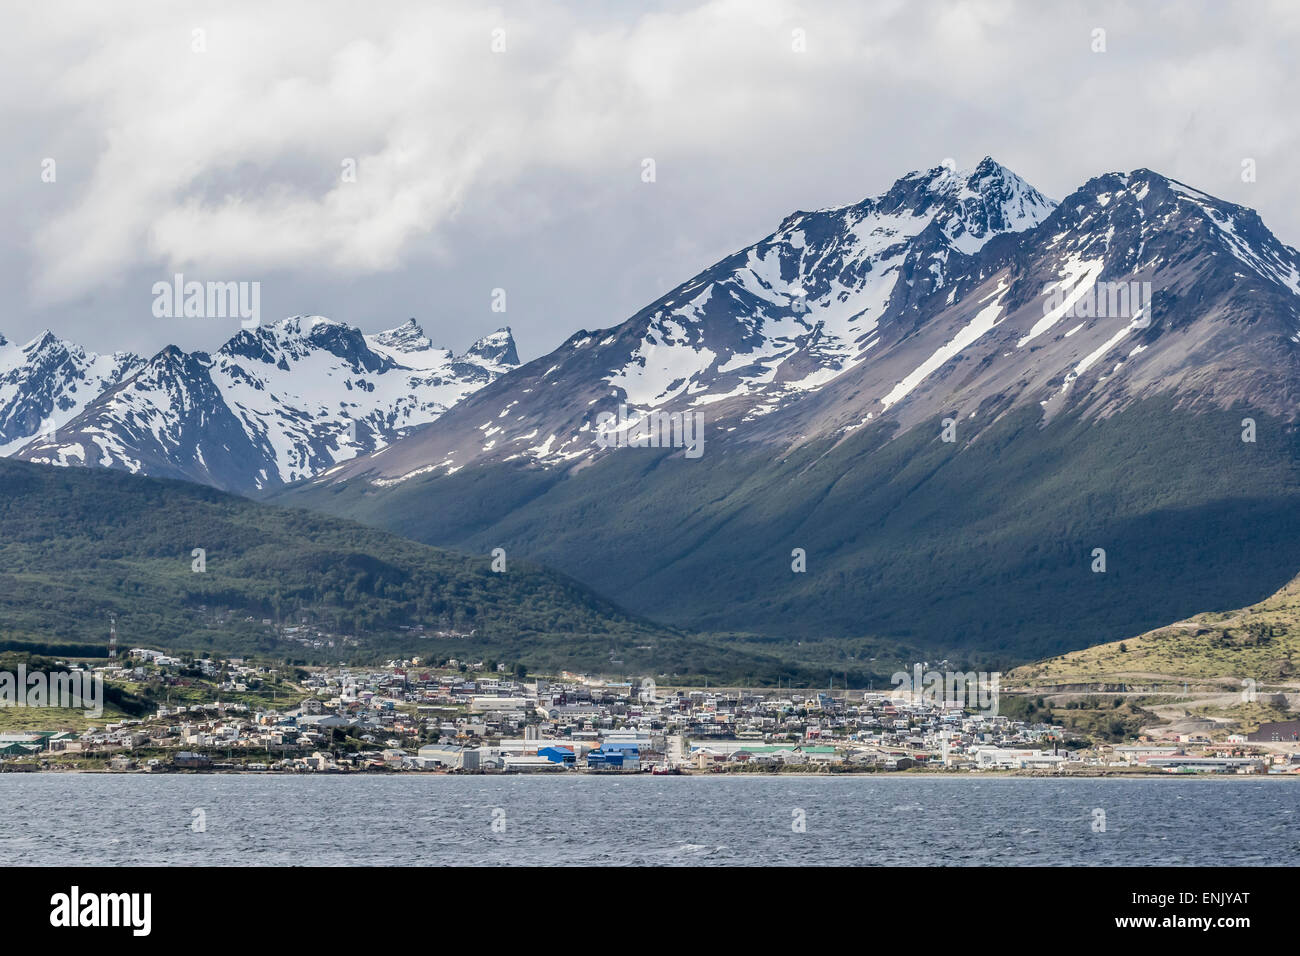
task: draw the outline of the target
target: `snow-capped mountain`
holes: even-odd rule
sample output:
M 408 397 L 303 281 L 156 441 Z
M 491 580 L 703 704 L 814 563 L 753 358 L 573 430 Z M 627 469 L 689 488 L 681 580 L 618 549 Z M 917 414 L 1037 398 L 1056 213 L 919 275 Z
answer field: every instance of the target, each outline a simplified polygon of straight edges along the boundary
M 1099 176 L 1058 205 L 988 157 L 968 174 L 942 167 L 906 175 L 880 196 L 847 207 L 793 214 L 769 237 L 724 259 L 613 329 L 577 332 L 559 348 L 471 397 L 433 427 L 376 455 L 357 459 L 317 479 L 332 481 L 364 474 L 383 485 L 417 475 L 454 472 L 479 461 L 517 461 L 568 469 L 599 456 L 614 439 L 609 428 L 632 427 L 648 410 L 702 413 L 711 439 L 761 440 L 786 446 L 886 420 L 907 429 L 944 411 L 973 420 L 972 435 L 1011 408 L 1034 402 L 1049 416 L 1083 402 L 1100 415 L 1140 396 L 1173 391 L 1181 401 L 1227 403 L 1266 390 L 1268 407 L 1289 414 L 1295 409 L 1300 332 L 1300 256 L 1269 233 L 1256 214 L 1146 170 Z M 626 420 L 607 422 L 620 403 L 628 407 Z
M 471 392 L 487 384 L 519 362 L 509 330 L 504 328 L 478 341 L 461 357 L 433 345 L 413 319 L 395 329 L 371 335 L 319 316 L 293 318 L 237 334 L 213 354 L 185 352 L 170 346 L 146 362 L 139 361 L 58 425 L 56 434 L 27 441 L 15 456 L 29 461 L 68 465 L 96 465 L 156 476 L 180 478 L 240 492 L 261 490 L 305 478 L 356 455 L 380 449 L 419 426 L 431 422 Z
M 10 455 L 35 437 L 64 425 L 107 389 L 130 377 L 144 365 L 144 359 L 131 353 L 120 352 L 109 355 L 97 355 L 58 338 L 48 330 L 23 346 L 16 346 L 0 335 L 0 456 Z
M 520 369 L 507 383 L 489 390 L 449 423 L 411 444 L 332 472 L 330 477 L 352 475 L 372 465 L 382 481 L 435 469 L 454 471 L 479 458 L 534 461 L 547 465 L 572 463 L 597 453 L 596 421 L 600 413 L 624 402 L 632 419 L 649 409 L 703 410 L 711 422 L 727 420 L 729 428 L 741 426 L 801 400 L 883 352 L 890 320 L 916 313 L 916 304 L 942 290 L 955 296 L 962 270 L 953 275 L 953 262 L 967 262 L 997 235 L 1033 229 L 1053 212 L 1055 204 L 1012 172 L 987 158 L 966 174 L 945 166 L 905 176 L 884 194 L 846 207 L 792 214 L 770 237 L 719 262 L 612 330 L 577 333 L 550 355 Z
M 724 259 L 616 327 L 577 333 L 551 354 L 519 367 L 398 444 L 342 464 L 284 492 L 294 502 L 371 522 L 425 542 L 484 553 L 496 548 L 548 564 L 640 612 L 683 627 L 771 637 L 916 640 L 945 651 L 974 647 L 1029 656 L 1118 638 L 1208 606 L 1237 607 L 1272 593 L 1300 568 L 1300 254 L 1271 235 L 1255 213 L 1144 169 L 1095 177 L 1055 205 L 989 159 L 968 175 L 937 169 L 905 176 L 883 195 L 852 206 L 791 216 L 769 237 Z M 658 447 L 643 447 L 648 411 L 691 414 L 693 448 L 656 414 Z M 611 440 L 625 426 L 640 448 Z M 1093 573 L 1097 554 L 1109 555 L 1106 573 Z

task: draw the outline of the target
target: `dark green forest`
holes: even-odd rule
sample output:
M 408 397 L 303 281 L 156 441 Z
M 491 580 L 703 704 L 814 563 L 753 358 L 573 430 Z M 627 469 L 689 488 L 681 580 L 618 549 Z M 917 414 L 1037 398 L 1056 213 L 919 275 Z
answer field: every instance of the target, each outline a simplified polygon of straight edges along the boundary
M 262 504 L 197 485 L 100 470 L 58 468 L 0 459 L 0 650 L 65 657 L 106 657 L 110 615 L 115 615 L 120 647 L 146 646 L 181 654 L 237 655 L 309 663 L 373 663 L 394 655 L 420 655 L 426 660 L 495 660 L 536 674 L 564 669 L 698 682 L 815 683 L 848 678 L 863 686 L 875 675 L 853 658 L 853 649 L 831 644 L 805 655 L 795 645 L 736 635 L 695 635 L 639 618 L 562 574 L 506 554 L 506 573 L 492 572 L 490 548 L 477 555 L 442 550 L 328 515 Z M 329 634 L 334 647 L 302 644 L 286 628 Z M 193 549 L 205 551 L 205 570 L 193 571 Z
M 353 638 L 362 649 L 415 647 L 428 641 L 409 630 L 420 625 L 429 636 L 439 630 L 518 645 L 533 639 L 648 642 L 671 633 L 632 616 L 568 578 L 524 561 L 507 560 L 506 573 L 491 572 L 491 557 L 448 552 L 320 514 L 268 506 L 187 483 L 141 478 L 115 472 L 46 467 L 0 460 L 0 637 L 6 645 L 63 654 L 106 649 L 110 614 L 116 615 L 120 644 L 164 647 L 180 651 L 290 652 L 299 645 L 275 636 L 284 628 L 308 622 L 312 629 Z M 193 549 L 204 549 L 204 570 L 195 571 Z M 341 640 L 331 659 L 349 656 Z M 309 647 L 289 656 L 312 657 Z
M 939 419 L 897 436 L 887 420 L 836 441 L 815 441 L 790 449 L 718 436 L 696 462 L 653 449 L 611 454 L 573 477 L 536 468 L 489 466 L 378 489 L 364 481 L 291 489 L 284 498 L 447 546 L 482 548 L 492 541 L 572 575 L 632 609 L 678 627 L 754 634 L 787 648 L 802 640 L 801 659 L 835 646 L 868 661 L 893 655 L 899 645 L 994 667 L 1124 638 L 1207 609 L 1242 607 L 1270 595 L 1300 570 L 1300 445 L 1295 427 L 1250 409 L 1186 409 L 1156 398 L 1105 417 L 1064 416 L 1044 424 L 1037 408 L 984 408 L 960 426 L 957 443 L 941 442 Z M 806 549 L 807 573 L 791 573 L 791 550 Z M 1257 442 L 1240 440 L 1245 415 L 1257 420 Z M 1106 550 L 1106 572 L 1091 572 L 1095 548 Z

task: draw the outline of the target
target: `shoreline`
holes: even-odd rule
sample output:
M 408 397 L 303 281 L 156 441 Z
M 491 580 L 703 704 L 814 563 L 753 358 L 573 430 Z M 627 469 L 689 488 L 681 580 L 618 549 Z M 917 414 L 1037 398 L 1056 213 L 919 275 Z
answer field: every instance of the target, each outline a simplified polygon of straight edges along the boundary
M 1095 780 L 1210 779 L 1254 780 L 1265 779 L 1300 779 L 1300 773 L 1259 773 L 1247 774 L 1207 772 L 1175 773 L 1148 771 L 1103 770 L 1096 772 L 1046 773 L 1020 771 L 920 772 L 911 771 L 869 772 L 840 771 L 836 772 L 684 772 L 677 774 L 653 774 L 646 772 L 570 771 L 512 772 L 372 771 L 271 771 L 190 769 L 158 771 L 69 768 L 33 770 L 0 770 L 0 776 L 53 775 L 115 775 L 165 778 L 177 776 L 233 776 L 306 778 L 329 777 L 368 778 L 419 778 L 442 777 L 487 778 L 610 778 L 615 780 L 665 778 L 754 779 L 834 779 L 843 778 L 968 780 L 977 779 Z

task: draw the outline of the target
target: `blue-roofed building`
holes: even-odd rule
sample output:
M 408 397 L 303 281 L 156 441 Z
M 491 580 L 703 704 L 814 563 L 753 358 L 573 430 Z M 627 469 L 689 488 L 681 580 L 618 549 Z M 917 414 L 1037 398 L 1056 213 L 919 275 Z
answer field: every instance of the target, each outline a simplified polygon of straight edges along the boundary
M 618 753 L 627 756 L 639 757 L 641 752 L 642 746 L 640 742 L 629 740 L 617 740 L 605 739 L 602 743 L 600 749 L 605 752 L 610 753 Z
M 632 747 L 619 748 L 603 745 L 598 749 L 590 752 L 587 756 L 587 769 L 596 770 L 640 771 L 640 759 L 637 750 Z
M 548 746 L 538 750 L 536 754 L 540 757 L 544 757 L 556 763 L 560 763 L 569 766 L 576 765 L 576 756 L 573 750 L 565 748 L 552 746 Z

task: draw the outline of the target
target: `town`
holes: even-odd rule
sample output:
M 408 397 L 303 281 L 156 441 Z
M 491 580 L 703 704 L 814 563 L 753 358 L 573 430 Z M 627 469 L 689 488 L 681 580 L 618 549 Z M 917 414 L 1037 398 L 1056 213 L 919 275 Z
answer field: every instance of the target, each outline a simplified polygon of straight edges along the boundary
M 1062 723 L 1036 719 L 1034 700 L 1003 693 L 1003 713 L 977 713 L 908 689 L 816 690 L 657 687 L 653 680 L 618 680 L 567 673 L 544 679 L 497 662 L 394 660 L 381 667 L 306 668 L 233 659 L 182 659 L 143 647 L 92 670 L 124 693 L 121 704 L 151 702 L 152 712 L 115 713 L 81 727 L 64 726 L 35 724 L 45 713 L 27 709 L 28 726 L 0 735 L 0 770 L 98 770 L 122 772 L 334 772 L 547 773 L 561 772 L 682 774 L 703 773 L 1003 772 L 1012 774 L 1259 773 L 1300 775 L 1300 720 L 1263 723 L 1250 734 L 1154 733 L 1117 743 L 1093 740 Z M 91 665 L 59 662 L 73 672 Z

